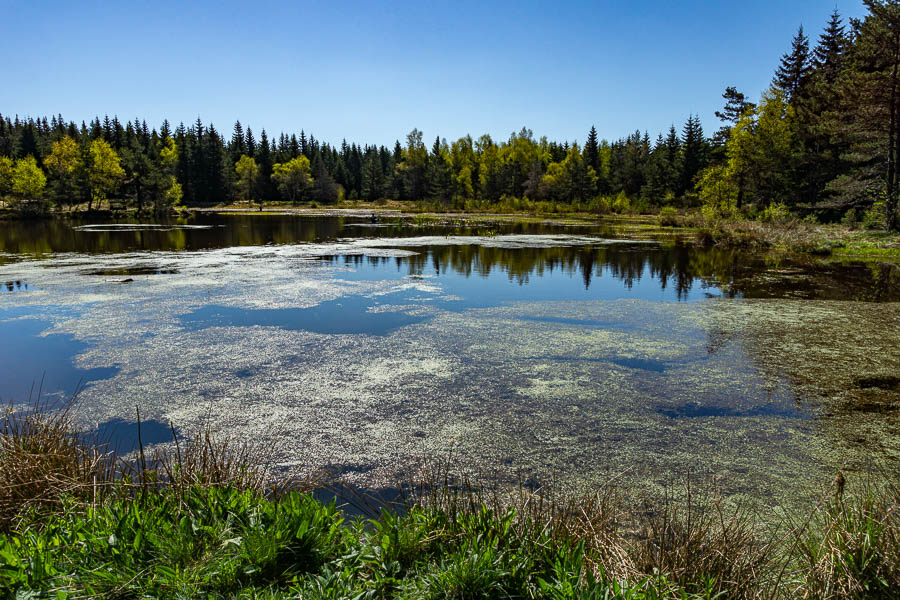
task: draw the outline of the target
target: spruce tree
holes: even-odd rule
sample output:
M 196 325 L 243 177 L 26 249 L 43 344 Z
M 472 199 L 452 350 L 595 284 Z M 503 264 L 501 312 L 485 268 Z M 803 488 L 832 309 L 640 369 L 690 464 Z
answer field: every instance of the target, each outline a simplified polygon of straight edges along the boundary
M 250 127 L 247 127 L 245 137 L 245 146 L 246 154 L 251 157 L 255 155 L 257 146 L 255 138 L 252 131 Z
M 242 155 L 246 154 L 245 134 L 242 126 L 239 120 L 235 122 L 235 123 L 231 140 L 229 147 L 229 153 L 232 159 L 232 163 L 236 163 Z
M 715 139 L 716 143 L 723 145 L 727 142 L 730 136 L 731 129 L 740 119 L 746 111 L 755 107 L 754 103 L 747 101 L 745 95 L 737 90 L 735 86 L 728 86 L 722 96 L 726 102 L 722 110 L 715 112 L 715 116 L 723 122 L 723 126 L 716 134 Z
M 683 128 L 681 142 L 681 168 L 679 194 L 682 195 L 693 190 L 694 180 L 696 176 L 705 165 L 705 155 L 706 143 L 699 117 L 690 115 Z
M 810 73 L 809 41 L 801 25 L 793 39 L 791 51 L 782 57 L 772 84 L 784 93 L 789 102 L 801 96 L 805 90 Z
M 824 32 L 821 34 L 813 54 L 813 67 L 822 77 L 829 86 L 835 82 L 843 66 L 843 57 L 847 41 L 842 18 L 839 11 L 835 9 Z
M 584 159 L 588 166 L 592 167 L 597 172 L 599 172 L 600 168 L 599 146 L 597 132 L 595 126 L 592 126 L 587 138 L 584 149 Z
M 254 157 L 259 167 L 260 175 L 259 189 L 260 201 L 274 199 L 276 192 L 271 177 L 273 169 L 273 163 L 271 147 L 265 129 L 261 129 L 260 140 Z

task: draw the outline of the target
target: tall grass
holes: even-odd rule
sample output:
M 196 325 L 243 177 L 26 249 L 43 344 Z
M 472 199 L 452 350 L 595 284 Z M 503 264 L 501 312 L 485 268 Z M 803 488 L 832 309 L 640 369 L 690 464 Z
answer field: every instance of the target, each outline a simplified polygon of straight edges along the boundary
M 400 506 L 369 504 L 369 517 L 348 521 L 334 503 L 323 504 L 304 491 L 308 481 L 270 486 L 276 475 L 259 450 L 216 435 L 207 423 L 189 441 L 176 437 L 167 450 L 121 457 L 79 434 L 68 409 L 7 412 L 0 436 L 0 492 L 3 519 L 0 531 L 0 597 L 125 598 L 245 597 L 250 598 L 526 598 L 571 599 L 739 598 L 896 598 L 900 583 L 900 497 L 891 472 L 852 493 L 829 495 L 806 517 L 782 524 L 778 534 L 759 529 L 759 519 L 748 509 L 730 506 L 714 491 L 699 494 L 688 484 L 679 498 L 641 505 L 629 501 L 614 480 L 587 496 L 562 495 L 523 486 L 504 493 L 474 475 L 457 472 L 453 459 L 425 463 L 406 486 Z
M 310 489 L 316 485 L 318 473 L 302 478 L 285 478 L 277 473 L 264 445 L 250 443 L 216 432 L 209 420 L 204 420 L 188 438 L 178 437 L 173 426 L 171 443 L 156 447 L 149 453 L 139 438 L 137 451 L 121 456 L 109 441 L 82 432 L 72 417 L 72 409 L 76 402 L 74 397 L 55 408 L 40 402 L 25 410 L 6 409 L 0 424 L 0 532 L 10 528 L 22 515 L 31 511 L 51 512 L 67 501 L 95 506 L 112 493 L 119 498 L 165 490 L 172 492 L 176 498 L 185 497 L 194 489 L 229 487 L 261 494 Z M 141 430 L 140 414 L 138 410 L 138 438 Z
M 117 477 L 118 467 L 114 456 L 80 434 L 72 422 L 69 403 L 60 409 L 52 410 L 38 402 L 26 411 L 15 411 L 10 407 L 6 409 L 0 424 L 0 531 L 10 527 L 18 516 L 30 509 L 58 507 L 65 498 L 72 498 L 96 503 L 109 483 Z
M 810 519 L 811 523 L 796 539 L 796 598 L 900 598 L 900 490 L 895 481 L 883 477 L 888 483 L 881 487 L 868 481 L 856 495 L 846 499 L 840 493 L 813 512 Z

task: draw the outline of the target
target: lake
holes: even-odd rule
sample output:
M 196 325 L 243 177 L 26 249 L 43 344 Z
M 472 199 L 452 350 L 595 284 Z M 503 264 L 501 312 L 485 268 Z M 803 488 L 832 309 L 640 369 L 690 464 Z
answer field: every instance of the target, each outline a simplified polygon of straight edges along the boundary
M 205 422 L 236 437 L 265 445 L 281 469 L 300 474 L 325 465 L 349 484 L 369 489 L 389 488 L 425 458 L 452 456 L 462 468 L 497 481 L 585 490 L 611 479 L 653 495 L 689 476 L 716 481 L 726 495 L 774 504 L 818 496 L 838 468 L 854 474 L 900 465 L 900 271 L 896 265 L 797 259 L 691 246 L 689 234 L 657 229 L 643 222 L 608 221 L 595 224 L 384 217 L 374 223 L 366 215 L 200 214 L 190 218 L 149 223 L 60 220 L 0 223 L 0 397 L 17 407 L 40 396 L 49 403 L 78 393 L 76 414 L 86 431 L 97 430 L 127 450 L 136 441 L 136 408 L 140 408 L 145 443 L 167 443 L 171 424 L 184 436 Z

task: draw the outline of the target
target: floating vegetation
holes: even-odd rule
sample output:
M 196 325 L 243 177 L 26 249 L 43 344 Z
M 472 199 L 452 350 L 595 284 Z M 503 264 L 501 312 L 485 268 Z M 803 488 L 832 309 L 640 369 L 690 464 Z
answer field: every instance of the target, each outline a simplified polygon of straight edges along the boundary
M 852 474 L 871 456 L 900 461 L 900 436 L 894 413 L 898 392 L 889 378 L 900 360 L 893 336 L 873 341 L 868 330 L 900 331 L 898 304 L 821 300 L 836 295 L 893 298 L 894 289 L 869 267 L 820 270 L 789 264 L 755 266 L 752 257 L 651 244 L 605 243 L 602 236 L 518 234 L 350 239 L 326 231 L 324 240 L 282 245 L 235 246 L 205 251 L 155 251 L 96 255 L 64 254 L 0 268 L 40 288 L 37 293 L 0 295 L 0 319 L 4 329 L 25 315 L 42 319 L 46 330 L 21 332 L 31 340 L 61 335 L 80 345 L 66 360 L 80 372 L 104 374 L 87 379 L 79 415 L 91 424 L 128 420 L 138 399 L 147 420 L 193 425 L 206 419 L 244 439 L 266 440 L 278 467 L 288 473 L 309 464 L 364 465 L 342 474 L 348 484 L 387 489 L 396 482 L 398 467 L 422 455 L 441 455 L 451 448 L 471 468 L 493 473 L 500 482 L 552 480 L 564 489 L 579 489 L 614 475 L 649 495 L 661 495 L 672 476 L 699 471 L 719 473 L 726 495 L 766 502 L 811 496 L 840 466 Z M 56 368 L 33 357 L 22 371 L 32 380 Z M 123 286 L 87 273 L 100 270 L 134 281 Z M 799 280 L 809 299 L 784 297 Z M 148 267 L 169 270 L 165 277 L 140 276 Z

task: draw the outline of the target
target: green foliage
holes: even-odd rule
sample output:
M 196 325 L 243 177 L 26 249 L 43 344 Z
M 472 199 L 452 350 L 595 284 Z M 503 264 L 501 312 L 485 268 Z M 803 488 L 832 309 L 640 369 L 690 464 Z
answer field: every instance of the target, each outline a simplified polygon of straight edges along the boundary
M 0 590 L 52 590 L 101 596 L 112 594 L 150 594 L 156 597 L 220 593 L 256 585 L 286 585 L 307 573 L 319 571 L 324 563 L 336 559 L 343 534 L 341 517 L 333 505 L 325 506 L 305 495 L 291 493 L 277 502 L 264 501 L 253 493 L 220 488 L 195 491 L 185 497 L 156 493 L 132 500 L 121 500 L 84 512 L 72 506 L 65 513 L 24 527 L 19 532 L 0 540 Z
M 799 534 L 797 539 L 799 580 L 796 587 L 808 597 L 839 598 L 866 598 L 879 599 L 895 598 L 900 585 L 900 516 L 897 511 L 897 489 L 877 490 L 868 484 L 857 497 L 844 499 L 843 490 L 821 510 L 817 510 L 809 527 Z
M 859 225 L 865 230 L 885 229 L 886 223 L 887 204 L 883 198 L 873 203 L 870 209 L 865 211 Z
M 678 210 L 670 206 L 666 206 L 661 209 L 658 216 L 660 226 L 675 226 L 679 224 L 678 217 Z
M 46 183 L 46 178 L 43 172 L 38 165 L 34 157 L 30 155 L 16 161 L 12 176 L 12 193 L 18 199 L 20 203 L 31 200 L 40 200 Z
M 0 199 L 1 199 L 12 191 L 13 174 L 15 165 L 15 161 L 11 157 L 0 156 Z
M 714 165 L 701 172 L 697 186 L 699 195 L 702 202 L 702 213 L 705 219 L 714 220 L 733 217 L 737 209 L 736 204 L 738 196 L 738 189 L 734 182 L 731 171 L 726 165 Z
M 110 193 L 114 192 L 118 185 L 125 176 L 125 170 L 121 167 L 118 153 L 104 139 L 95 139 L 90 144 L 88 152 L 86 168 L 90 191 L 90 199 L 89 210 L 92 202 L 99 202 L 107 198 Z
M 52 197 L 58 205 L 73 204 L 77 193 L 77 174 L 81 167 L 81 159 L 79 155 L 77 144 L 74 139 L 68 136 L 64 136 L 60 140 L 53 142 L 50 153 L 44 160 L 44 165 L 47 169 L 51 179 Z
M 251 157 L 246 155 L 242 155 L 235 165 L 235 173 L 237 178 L 236 185 L 238 193 L 238 197 L 246 201 L 251 202 L 257 197 L 257 189 L 260 176 L 260 170 L 255 160 Z
M 302 200 L 304 193 L 310 185 L 310 164 L 309 159 L 304 156 L 300 156 L 285 163 L 274 163 L 272 177 L 276 183 L 280 192 L 284 198 L 293 203 Z
M 777 202 L 775 202 L 764 208 L 757 217 L 759 221 L 774 223 L 785 223 L 791 220 L 791 216 L 790 212 L 785 204 Z

